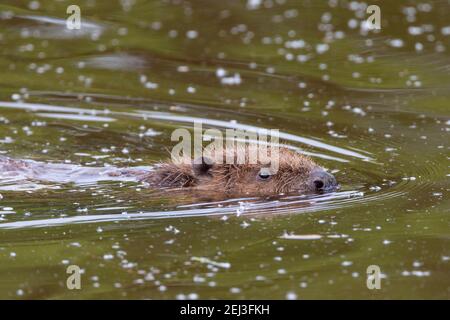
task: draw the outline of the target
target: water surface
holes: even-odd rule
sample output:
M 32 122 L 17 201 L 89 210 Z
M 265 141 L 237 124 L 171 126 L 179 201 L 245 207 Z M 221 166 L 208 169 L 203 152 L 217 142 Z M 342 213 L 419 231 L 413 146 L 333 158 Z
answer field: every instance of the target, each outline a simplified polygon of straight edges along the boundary
M 193 121 L 202 121 L 204 128 L 280 129 L 281 142 L 311 157 L 335 175 L 343 187 L 337 192 L 314 196 L 286 195 L 267 199 L 249 198 L 201 201 L 187 194 L 159 193 L 133 181 L 80 181 L 76 183 L 29 181 L 16 176 L 0 178 L 0 298 L 135 298 L 168 299 L 252 298 L 299 299 L 322 298 L 450 298 L 449 178 L 450 76 L 448 1 L 374 1 L 382 10 L 382 29 L 376 33 L 365 29 L 365 4 L 354 1 L 146 1 L 79 1 L 83 21 L 81 30 L 72 31 L 65 28 L 67 1 L 7 1 L 0 3 L 0 155 L 30 160 L 87 167 L 120 166 L 147 166 L 168 156 L 167 150 L 175 144 L 169 138 L 175 128 L 192 129 Z M 81 291 L 66 289 L 66 267 L 77 264 L 83 270 Z M 370 291 L 366 285 L 366 268 L 377 264 L 382 272 L 382 289 Z

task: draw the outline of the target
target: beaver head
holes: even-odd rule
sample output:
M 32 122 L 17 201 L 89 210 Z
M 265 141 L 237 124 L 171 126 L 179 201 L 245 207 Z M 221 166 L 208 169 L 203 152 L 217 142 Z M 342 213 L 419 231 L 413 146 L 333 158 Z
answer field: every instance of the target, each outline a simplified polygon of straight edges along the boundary
M 236 160 L 230 164 L 229 158 L 230 152 L 225 149 L 215 153 L 215 157 L 204 156 L 188 162 L 184 159 L 159 163 L 154 170 L 141 179 L 153 186 L 173 188 L 188 187 L 204 191 L 240 196 L 254 195 L 265 196 L 292 192 L 303 193 L 301 194 L 331 191 L 336 189 L 338 185 L 334 176 L 327 172 L 308 157 L 286 148 L 278 148 L 278 164 L 275 171 L 269 164 L 258 161 L 254 163 L 249 161 L 249 155 L 253 150 L 246 148 L 243 162 L 238 162 L 235 149 L 231 151 L 231 159 Z M 225 161 L 217 161 L 223 159 Z

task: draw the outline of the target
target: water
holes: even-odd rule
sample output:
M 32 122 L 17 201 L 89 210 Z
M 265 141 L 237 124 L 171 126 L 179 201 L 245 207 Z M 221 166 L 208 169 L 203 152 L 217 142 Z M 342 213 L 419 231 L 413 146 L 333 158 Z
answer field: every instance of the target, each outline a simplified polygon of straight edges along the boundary
M 80 31 L 65 30 L 66 4 L 52 1 L 2 1 L 0 8 L 0 154 L 14 158 L 85 167 L 145 167 L 168 156 L 168 150 L 176 143 L 169 139 L 174 128 L 191 128 L 194 121 L 202 120 L 204 128 L 281 129 L 281 142 L 306 154 L 331 171 L 343 186 L 338 192 L 314 196 L 286 195 L 268 199 L 248 198 L 220 200 L 202 199 L 188 193 L 166 193 L 148 189 L 134 181 L 80 179 L 71 183 L 29 180 L 16 176 L 0 178 L 0 298 L 157 298 L 185 299 L 234 298 L 450 298 L 450 288 L 448 135 L 450 122 L 449 101 L 449 32 L 448 1 L 380 1 L 383 23 L 380 33 L 369 32 L 359 25 L 365 16 L 362 3 L 330 1 L 243 1 L 224 3 L 205 1 L 80 1 L 83 25 Z M 82 270 L 82 290 L 67 290 L 67 266 L 78 265 Z M 368 290 L 366 283 L 368 265 L 378 265 L 382 273 L 381 290 Z

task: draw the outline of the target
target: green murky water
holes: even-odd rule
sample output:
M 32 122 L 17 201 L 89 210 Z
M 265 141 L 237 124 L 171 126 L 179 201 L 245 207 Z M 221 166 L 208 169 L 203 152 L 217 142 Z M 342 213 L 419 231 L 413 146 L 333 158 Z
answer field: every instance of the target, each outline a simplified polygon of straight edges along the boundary
M 105 1 L 1 1 L 0 8 L 0 153 L 13 158 L 87 166 L 145 166 L 167 156 L 172 130 L 182 127 L 192 129 L 193 120 L 201 120 L 205 128 L 234 128 L 239 126 L 280 129 L 282 142 L 298 148 L 335 174 L 343 187 L 339 192 L 317 196 L 283 196 L 277 199 L 232 199 L 228 201 L 200 203 L 186 195 L 158 194 L 134 182 L 115 181 L 68 183 L 29 181 L 8 177 L 0 178 L 0 298 L 169 298 L 173 299 L 244 298 L 442 298 L 450 298 L 449 149 L 450 110 L 449 1 L 373 1 L 381 7 L 382 28 L 378 33 L 365 30 L 365 4 L 354 1 L 289 1 L 285 0 L 243 1 Z M 66 7 L 74 2 L 80 6 L 83 24 L 79 31 L 65 29 Z M 81 290 L 68 290 L 66 284 L 68 265 L 77 265 L 82 269 Z M 369 290 L 366 285 L 366 268 L 378 264 L 382 273 L 380 290 Z

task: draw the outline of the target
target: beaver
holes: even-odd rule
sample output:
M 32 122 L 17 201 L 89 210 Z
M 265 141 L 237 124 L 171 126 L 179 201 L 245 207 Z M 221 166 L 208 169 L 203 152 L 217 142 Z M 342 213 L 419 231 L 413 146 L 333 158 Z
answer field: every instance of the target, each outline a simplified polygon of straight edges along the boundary
M 241 164 L 237 163 L 236 149 L 222 149 L 215 153 L 215 157 L 202 156 L 193 161 L 184 157 L 176 158 L 157 164 L 152 171 L 139 178 L 139 180 L 147 183 L 151 186 L 159 188 L 189 188 L 198 191 L 212 192 L 229 196 L 241 196 L 245 195 L 266 196 L 295 192 L 303 194 L 328 192 L 336 190 L 339 186 L 334 176 L 318 165 L 310 158 L 285 147 L 278 148 L 278 161 L 277 170 L 272 170 L 267 164 L 259 161 L 251 165 L 248 155 L 255 150 L 250 147 L 244 150 L 245 161 Z M 224 161 L 229 155 L 235 162 Z M 270 156 L 270 147 L 267 152 Z
M 254 147 L 247 147 L 242 150 L 232 149 L 224 149 L 215 151 L 213 155 L 206 153 L 193 161 L 189 158 L 181 157 L 158 163 L 152 167 L 141 167 L 119 168 L 111 166 L 105 167 L 85 167 L 73 164 L 57 163 L 47 163 L 30 160 L 19 160 L 0 156 L 0 178 L 5 181 L 17 183 L 21 181 L 41 181 L 80 184 L 111 180 L 122 181 L 139 181 L 144 183 L 150 188 L 160 190 L 172 189 L 187 190 L 218 195 L 226 197 L 238 196 L 268 196 L 294 192 L 302 194 L 326 192 L 336 190 L 338 185 L 334 176 L 327 172 L 310 158 L 290 149 L 283 147 L 278 148 L 278 153 L 276 170 L 265 162 L 259 161 L 254 162 L 250 161 L 250 155 L 255 152 Z M 239 152 L 244 152 L 243 162 L 237 161 Z M 267 154 L 271 154 L 270 147 Z M 230 164 L 229 159 L 234 159 Z

